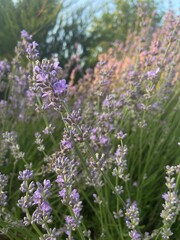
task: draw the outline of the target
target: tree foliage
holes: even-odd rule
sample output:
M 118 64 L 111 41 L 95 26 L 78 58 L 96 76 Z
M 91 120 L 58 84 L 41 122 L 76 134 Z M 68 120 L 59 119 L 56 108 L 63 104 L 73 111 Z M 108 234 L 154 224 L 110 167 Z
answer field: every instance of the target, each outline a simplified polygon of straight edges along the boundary
M 88 0 L 84 1 L 66 0 L 67 1 L 57 0 L 35 0 L 18 0 L 15 5 L 12 0 L 0 0 L 0 21 L 1 25 L 0 36 L 0 58 L 11 58 L 13 54 L 13 50 L 20 35 L 20 31 L 24 29 L 33 35 L 33 39 L 39 43 L 41 58 L 48 57 L 48 58 L 55 54 L 63 67 L 66 64 L 72 55 L 80 55 L 81 57 L 84 68 L 93 67 L 97 60 L 97 56 L 100 51 L 105 51 L 112 46 L 115 40 L 118 40 L 124 42 L 129 31 L 135 29 L 138 33 L 138 27 L 135 25 L 137 18 L 143 14 L 138 12 L 138 3 L 146 3 L 148 11 L 146 14 L 151 14 L 157 7 L 154 0 L 113 0 L 106 2 L 105 0 L 101 2 L 97 0 L 93 1 Z M 160 20 L 160 16 L 158 14 L 155 20 L 154 25 Z
M 90 60 L 90 64 L 93 64 L 94 60 L 96 59 L 99 52 L 106 52 L 108 48 L 112 47 L 115 41 L 117 40 L 124 43 L 129 31 L 135 31 L 139 32 L 141 26 L 137 25 L 138 21 L 137 20 L 141 21 L 144 14 L 145 16 L 154 14 L 157 7 L 157 1 L 151 0 L 116 0 L 112 1 L 111 0 L 111 4 L 107 9 L 99 18 L 95 16 L 91 29 L 91 34 L 94 40 L 91 42 L 89 51 L 91 56 Z M 155 27 L 160 21 L 163 13 L 156 13 L 156 15 L 153 19 L 152 23 L 152 27 Z M 141 6 L 140 10 L 144 7 L 145 11 L 140 13 L 138 6 Z
M 15 3 L 11 0 L 0 0 L 0 21 L 1 25 L 0 36 L 0 55 L 2 59 L 2 57 L 11 58 L 13 54 L 13 50 L 17 42 L 20 37 L 20 33 L 23 28 L 30 33 L 36 41 L 40 43 L 40 47 L 46 45 L 46 41 L 48 34 L 49 30 L 53 28 L 56 22 L 56 19 L 62 5 L 56 0 L 50 0 L 52 1 L 44 0 L 20 0 Z

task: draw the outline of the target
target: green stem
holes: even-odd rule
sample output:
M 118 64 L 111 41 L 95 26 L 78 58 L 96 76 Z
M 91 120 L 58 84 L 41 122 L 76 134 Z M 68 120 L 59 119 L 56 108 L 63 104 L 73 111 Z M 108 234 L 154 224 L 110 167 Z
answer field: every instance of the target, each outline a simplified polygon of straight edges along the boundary
M 12 187 L 13 179 L 15 174 L 15 170 L 17 161 L 15 161 L 13 165 L 13 169 L 11 175 L 11 177 L 9 187 L 9 196 L 11 196 Z
M 39 229 L 35 223 L 31 224 L 34 229 L 37 233 L 38 235 L 42 237 L 43 234 L 42 233 Z M 29 220 L 30 221 L 31 220 L 31 216 L 28 210 L 29 209 L 26 209 L 26 213 L 27 217 Z
M 49 125 L 48 120 L 44 113 L 42 114 L 44 122 L 47 128 Z M 39 106 L 42 107 L 42 106 L 39 96 L 36 95 L 36 98 Z M 53 144 L 56 145 L 56 142 L 52 134 L 51 133 L 50 137 Z
M 161 228 L 160 228 L 155 239 L 155 240 L 159 240 L 158 239 L 161 233 Z

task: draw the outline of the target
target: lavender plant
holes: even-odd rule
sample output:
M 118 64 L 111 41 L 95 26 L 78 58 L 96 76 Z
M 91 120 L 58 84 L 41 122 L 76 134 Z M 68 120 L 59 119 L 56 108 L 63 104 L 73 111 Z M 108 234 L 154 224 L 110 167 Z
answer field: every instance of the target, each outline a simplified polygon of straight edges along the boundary
M 119 239 L 123 240 L 156 239 L 177 239 L 180 233 L 179 224 L 179 169 L 180 149 L 177 144 L 180 135 L 179 82 L 178 68 L 179 64 L 179 46 L 177 40 L 179 33 L 179 18 L 170 12 L 164 21 L 163 25 L 155 29 L 150 28 L 152 19 L 140 16 L 141 31 L 131 33 L 124 46 L 118 43 L 106 54 L 99 56 L 99 62 L 93 70 L 87 70 L 85 75 L 75 85 L 71 75 L 71 82 L 67 83 L 65 79 L 63 70 L 55 60 L 39 59 L 38 45 L 24 29 L 21 34 L 21 39 L 16 48 L 16 55 L 12 62 L 2 61 L 0 65 L 2 70 L 0 75 L 2 90 L 0 110 L 2 114 L 0 121 L 1 128 L 0 147 L 0 233 L 2 239 L 38 239 L 42 240 L 75 239 Z

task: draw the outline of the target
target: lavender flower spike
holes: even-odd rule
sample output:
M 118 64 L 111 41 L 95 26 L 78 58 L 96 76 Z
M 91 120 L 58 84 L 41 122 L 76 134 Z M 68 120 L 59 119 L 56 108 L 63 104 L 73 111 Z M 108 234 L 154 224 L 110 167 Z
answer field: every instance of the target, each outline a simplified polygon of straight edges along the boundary
M 4 193 L 4 188 L 7 186 L 8 180 L 7 176 L 3 174 L 2 175 L 0 171 L 0 207 L 4 206 L 8 203 L 6 202 L 7 196 L 5 191 Z
M 163 226 L 161 232 L 162 238 L 165 239 L 169 239 L 172 234 L 173 236 L 173 233 L 170 228 L 175 221 L 180 211 L 180 202 L 178 194 L 178 192 L 176 189 L 176 178 L 172 175 L 176 175 L 174 174 L 179 172 L 178 171 L 180 165 L 176 165 L 178 166 L 171 166 L 173 167 L 167 166 L 166 167 L 166 174 L 167 174 L 165 178 L 166 180 L 166 185 L 168 189 L 168 191 L 162 195 L 162 196 L 165 201 L 165 202 L 163 205 L 163 209 L 160 215 L 163 220 Z
M 66 80 L 64 79 L 60 80 L 58 82 L 54 83 L 53 87 L 54 91 L 55 94 L 60 95 L 65 92 L 66 92 L 68 85 L 66 84 Z
M 18 179 L 22 181 L 25 181 L 32 178 L 33 174 L 33 171 L 31 170 L 26 169 L 24 170 L 19 172 L 19 174 Z

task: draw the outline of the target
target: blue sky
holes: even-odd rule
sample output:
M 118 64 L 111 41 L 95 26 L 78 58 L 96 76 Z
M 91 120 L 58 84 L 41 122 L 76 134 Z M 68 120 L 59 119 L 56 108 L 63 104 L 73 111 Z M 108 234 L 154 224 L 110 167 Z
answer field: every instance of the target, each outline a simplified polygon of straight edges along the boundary
M 159 6 L 159 10 L 163 10 L 164 11 L 168 10 L 169 6 L 170 1 L 171 2 L 173 7 L 173 9 L 175 12 L 180 14 L 180 0 L 154 0 L 157 1 L 159 4 L 160 2 Z M 66 4 L 67 3 L 76 3 L 74 4 L 75 6 L 80 5 L 84 5 L 91 8 L 94 4 L 96 5 L 97 3 L 97 6 L 103 3 L 107 3 L 111 2 L 111 1 L 107 0 L 90 0 L 91 1 L 91 5 L 89 5 L 89 0 L 76 0 L 77 1 L 71 0 L 60 0 L 58 1 L 62 1 Z M 19 0 L 11 0 L 16 3 Z M 113 1 L 114 1 L 116 0 L 112 0 L 113 3 Z
M 169 2 L 172 2 L 173 8 L 176 12 L 179 12 L 180 4 L 180 0 L 170 0 L 172 1 L 166 0 L 162 0 L 163 4 L 163 8 L 164 6 L 166 10 L 167 9 L 169 5 Z

